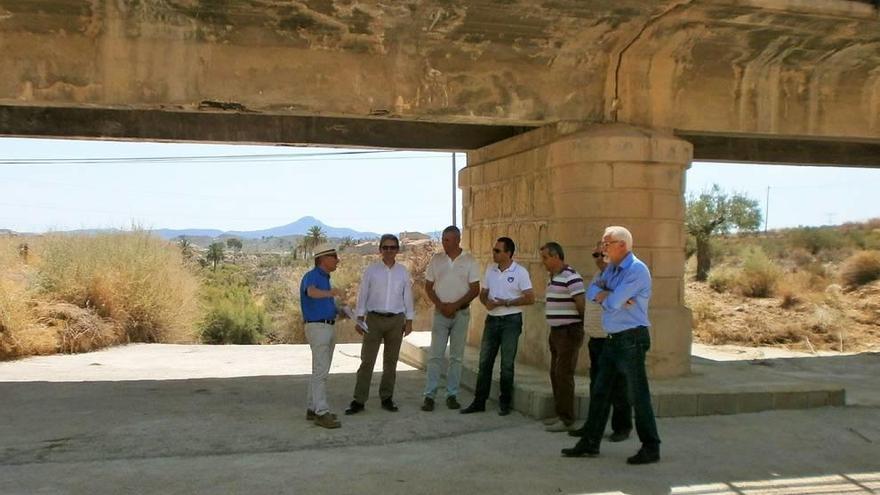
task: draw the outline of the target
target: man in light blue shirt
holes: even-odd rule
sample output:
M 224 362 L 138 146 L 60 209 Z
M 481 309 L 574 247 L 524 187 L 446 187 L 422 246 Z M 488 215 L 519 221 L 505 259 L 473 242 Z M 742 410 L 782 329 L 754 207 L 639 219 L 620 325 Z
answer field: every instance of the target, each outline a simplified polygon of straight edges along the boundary
M 603 309 L 603 326 L 608 334 L 607 341 L 602 352 L 596 383 L 591 386 L 591 397 L 587 423 L 583 426 L 584 435 L 574 447 L 562 450 L 562 454 L 568 457 L 595 456 L 599 454 L 599 448 L 610 411 L 612 389 L 615 378 L 620 374 L 625 378 L 630 402 L 634 409 L 636 429 L 642 446 L 637 454 L 626 459 L 629 464 L 645 464 L 659 461 L 660 440 L 652 407 L 645 365 L 645 355 L 650 347 L 649 324 L 647 313 L 651 290 L 651 277 L 647 266 L 632 253 L 632 235 L 625 227 L 613 226 L 607 228 L 603 236 L 603 244 L 609 263 L 601 277 L 597 278 L 587 291 L 587 298 L 601 305 Z

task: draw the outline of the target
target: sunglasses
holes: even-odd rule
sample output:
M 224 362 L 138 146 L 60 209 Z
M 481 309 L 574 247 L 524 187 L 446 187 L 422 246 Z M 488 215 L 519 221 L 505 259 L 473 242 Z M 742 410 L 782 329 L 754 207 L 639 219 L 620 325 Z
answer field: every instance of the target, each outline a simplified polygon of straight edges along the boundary
M 387 245 L 382 245 L 384 246 L 380 246 L 380 249 L 384 251 L 395 251 L 399 249 L 399 246 Z
M 593 258 L 599 258 L 603 256 L 602 253 L 597 252 L 593 252 L 592 255 Z

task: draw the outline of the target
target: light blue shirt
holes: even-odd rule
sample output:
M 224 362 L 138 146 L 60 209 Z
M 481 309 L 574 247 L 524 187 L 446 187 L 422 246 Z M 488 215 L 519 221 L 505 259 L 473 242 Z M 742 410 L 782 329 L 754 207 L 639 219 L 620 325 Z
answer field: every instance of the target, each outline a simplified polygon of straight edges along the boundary
M 648 306 L 651 294 L 651 275 L 646 265 L 630 251 L 618 265 L 609 264 L 602 273 L 600 277 L 594 278 L 587 292 L 587 299 L 594 302 L 597 295 L 604 290 L 611 291 L 601 305 L 604 311 L 602 317 L 603 327 L 607 333 L 612 334 L 640 326 L 650 326 L 648 318 Z M 634 304 L 627 305 L 628 300 L 633 300 Z

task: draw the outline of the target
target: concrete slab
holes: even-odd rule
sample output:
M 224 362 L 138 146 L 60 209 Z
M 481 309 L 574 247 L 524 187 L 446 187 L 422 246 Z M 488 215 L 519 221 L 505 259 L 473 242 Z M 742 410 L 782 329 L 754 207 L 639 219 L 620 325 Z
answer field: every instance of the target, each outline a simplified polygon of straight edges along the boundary
M 841 376 L 829 372 L 829 367 L 841 371 L 852 368 L 824 364 L 821 371 L 798 370 L 796 359 L 825 360 L 876 361 L 871 355 L 836 355 L 818 358 L 788 357 L 804 355 L 780 349 L 758 349 L 748 352 L 730 348 L 716 350 L 706 345 L 695 349 L 703 355 L 722 358 L 717 360 L 694 356 L 691 365 L 692 373 L 683 377 L 651 380 L 651 386 L 655 412 L 660 417 L 666 417 L 732 414 L 779 409 L 799 409 L 828 406 L 841 406 L 845 404 L 846 391 L 842 381 L 834 378 Z M 541 418 L 553 415 L 553 399 L 547 371 L 518 363 L 516 370 L 514 408 L 528 416 Z M 430 341 L 430 332 L 418 332 L 410 335 L 405 341 L 401 351 L 401 360 L 417 368 L 425 369 Z M 468 346 L 465 353 L 462 383 L 472 390 L 476 382 L 479 353 L 478 349 Z M 577 412 L 580 417 L 585 417 L 589 407 L 589 378 L 576 375 Z M 498 390 L 498 364 L 493 379 L 493 398 Z M 779 359 L 749 359 L 753 356 L 777 355 Z M 857 393 L 858 401 L 866 400 L 863 393 Z M 863 378 L 866 386 L 869 376 Z
M 491 413 L 465 416 L 441 408 L 430 414 L 417 411 L 424 379 L 421 372 L 400 370 L 397 392 L 401 413 L 384 413 L 372 400 L 363 414 L 343 418 L 343 429 L 332 431 L 319 429 L 301 418 L 307 377 L 294 372 L 305 368 L 309 350 L 304 346 L 275 347 L 257 346 L 203 347 L 137 345 L 86 355 L 27 359 L 0 365 L 0 439 L 0 493 L 58 493 L 81 494 L 126 493 L 487 493 L 685 493 L 692 494 L 749 493 L 871 493 L 880 490 L 875 448 L 880 439 L 880 416 L 873 407 L 824 408 L 727 416 L 663 419 L 659 421 L 664 450 L 661 464 L 636 468 L 624 466 L 623 459 L 637 448 L 635 441 L 603 445 L 603 455 L 595 459 L 562 459 L 557 450 L 571 443 L 571 438 L 542 432 L 540 425 L 517 413 L 503 419 Z M 331 402 L 340 408 L 353 390 L 355 358 L 343 347 L 330 380 Z M 239 375 L 186 379 L 183 369 L 194 369 L 196 360 L 202 364 L 194 375 Z M 877 359 L 860 362 L 864 376 L 877 373 Z M 798 373 L 825 373 L 803 362 Z M 100 362 L 103 375 L 97 376 L 87 362 Z M 865 382 L 864 396 L 879 394 Z M 119 379 L 136 368 L 136 380 Z
M 880 418 L 876 405 L 762 412 L 732 416 L 661 418 L 658 423 L 663 442 L 663 459 L 658 465 L 627 467 L 623 459 L 639 448 L 636 440 L 602 446 L 602 456 L 592 459 L 563 459 L 558 449 L 572 445 L 572 438 L 544 432 L 540 424 L 518 413 L 502 419 L 492 412 L 465 416 L 441 407 L 431 414 L 418 411 L 425 376 L 417 370 L 400 370 L 395 398 L 402 408 L 398 414 L 381 411 L 373 397 L 362 415 L 342 416 L 343 428 L 325 431 L 302 419 L 307 377 L 297 372 L 307 368 L 309 354 L 307 346 L 207 346 L 201 347 L 135 345 L 79 356 L 55 356 L 0 363 L 0 494 L 100 494 L 283 493 L 443 494 L 452 493 L 510 494 L 641 494 L 880 493 L 877 445 L 880 441 Z M 839 376 L 844 382 L 853 376 L 864 397 L 880 398 L 879 386 L 866 378 L 880 372 L 880 358 L 868 355 L 859 361 L 812 367 L 808 361 L 799 361 L 795 373 Z M 330 383 L 330 401 L 338 411 L 352 396 L 356 355 L 340 345 Z M 183 369 L 195 369 L 194 358 L 202 367 L 192 371 L 201 378 L 186 378 Z M 136 379 L 119 379 L 137 367 Z M 89 368 L 87 362 L 102 362 L 102 366 Z

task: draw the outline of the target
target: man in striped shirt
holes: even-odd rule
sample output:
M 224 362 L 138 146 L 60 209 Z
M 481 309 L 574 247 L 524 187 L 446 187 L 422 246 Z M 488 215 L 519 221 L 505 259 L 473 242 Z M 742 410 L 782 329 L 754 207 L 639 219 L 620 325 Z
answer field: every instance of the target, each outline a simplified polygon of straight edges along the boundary
M 575 270 L 564 262 L 564 251 L 557 242 L 547 242 L 540 250 L 542 261 L 550 276 L 545 297 L 545 316 L 550 327 L 549 344 L 551 355 L 550 376 L 554 397 L 557 417 L 545 422 L 547 431 L 556 432 L 575 430 L 574 373 L 580 348 L 584 339 L 583 318 L 585 302 L 585 287 L 583 279 Z

